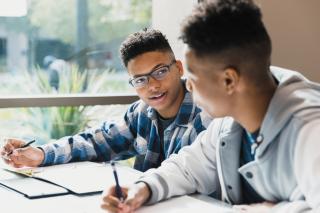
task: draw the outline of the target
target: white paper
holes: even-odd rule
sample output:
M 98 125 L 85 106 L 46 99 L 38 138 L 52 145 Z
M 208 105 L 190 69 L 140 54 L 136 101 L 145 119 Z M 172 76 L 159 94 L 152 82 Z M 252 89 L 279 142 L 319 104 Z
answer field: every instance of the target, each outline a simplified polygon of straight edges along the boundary
M 223 206 L 216 203 L 212 203 L 205 202 L 195 198 L 188 196 L 181 196 L 164 201 L 151 206 L 145 206 L 138 210 L 137 213 L 164 213 L 162 212 L 171 213 L 181 213 L 192 212 L 211 213 L 229 213 L 233 212 L 232 208 L 230 207 Z
M 66 188 L 78 194 L 82 194 L 87 193 L 103 191 L 105 189 L 115 184 L 113 173 L 110 164 L 87 162 L 80 162 L 76 163 L 72 163 L 54 166 L 47 167 L 43 167 L 43 171 L 34 174 L 34 177 L 40 178 L 51 182 Z M 120 186 L 127 186 L 134 183 L 134 181 L 138 179 L 141 173 L 138 171 L 128 167 L 117 165 L 118 169 L 117 170 L 119 181 Z

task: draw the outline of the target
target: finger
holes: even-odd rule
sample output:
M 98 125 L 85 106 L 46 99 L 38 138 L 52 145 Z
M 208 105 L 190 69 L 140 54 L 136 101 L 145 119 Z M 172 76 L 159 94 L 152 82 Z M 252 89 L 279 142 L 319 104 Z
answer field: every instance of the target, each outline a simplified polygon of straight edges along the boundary
M 131 200 L 127 200 L 126 204 L 125 202 L 126 205 L 131 207 L 131 209 L 136 209 L 140 207 L 141 205 L 140 206 L 138 201 L 134 199 L 129 199 Z
M 109 211 L 109 212 L 126 213 L 132 212 L 132 209 L 124 204 L 123 203 L 119 203 L 119 205 L 115 206 L 108 202 L 105 202 L 100 205 L 101 208 Z
M 0 153 L 0 156 L 4 159 L 8 158 L 7 157 L 7 153 L 3 148 Z
M 119 208 L 119 213 L 133 213 L 134 211 L 134 210 L 131 206 L 124 204 L 122 204 L 122 208 Z
M 110 212 L 116 213 L 120 211 L 119 210 L 117 207 L 109 205 L 108 203 L 104 203 L 99 206 L 103 209 L 108 210 Z
M 3 147 L 4 151 L 7 153 L 8 153 L 14 150 L 15 148 L 12 144 L 8 143 L 6 143 Z
M 103 197 L 103 199 L 107 199 L 107 197 L 111 195 L 112 197 L 116 197 L 116 193 L 115 186 L 111 186 L 113 187 L 110 187 L 108 191 L 106 190 L 104 191 L 102 195 Z M 122 189 L 122 194 L 125 200 L 127 198 L 127 194 L 128 190 L 127 188 L 123 188 L 122 186 L 121 191 Z
M 5 161 L 5 162 L 11 166 L 16 168 L 20 168 L 24 166 L 24 165 L 17 161 L 14 161 L 14 160 L 11 155 L 9 156 L 8 157 Z
M 28 158 L 26 154 L 26 151 L 22 149 L 16 149 L 11 153 L 13 154 L 9 155 L 10 160 L 15 164 L 15 168 L 16 167 L 28 166 L 30 163 L 31 159 Z
M 4 144 L 0 149 L 0 154 L 2 155 L 6 153 L 5 149 L 4 148 Z
M 3 161 L 7 164 L 10 164 L 10 159 L 5 155 L 3 156 L 2 157 Z
M 103 200 L 106 204 L 107 203 L 112 206 L 118 207 L 120 203 L 119 199 L 111 195 L 109 195 L 105 197 L 104 196 Z
M 8 138 L 10 139 L 6 139 L 6 144 L 10 144 L 16 148 L 18 148 L 25 144 L 26 142 L 22 140 L 13 138 Z

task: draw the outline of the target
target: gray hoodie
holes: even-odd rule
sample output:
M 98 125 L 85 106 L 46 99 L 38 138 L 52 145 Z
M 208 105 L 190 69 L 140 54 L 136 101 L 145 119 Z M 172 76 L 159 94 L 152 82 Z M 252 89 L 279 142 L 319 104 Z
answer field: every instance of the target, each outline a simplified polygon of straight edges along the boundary
M 244 177 L 260 196 L 266 200 L 277 204 L 270 212 L 320 212 L 320 85 L 309 81 L 299 73 L 276 67 L 270 67 L 272 73 L 279 83 L 278 87 L 269 105 L 260 130 L 261 143 L 256 150 L 255 160 L 240 167 L 240 152 L 243 130 L 239 124 L 229 117 L 214 120 L 206 131 L 202 132 L 191 146 L 184 148 L 176 155 L 172 156 L 157 169 L 147 171 L 140 180 L 148 183 L 152 191 L 152 195 L 149 204 L 174 196 L 197 192 L 207 194 L 215 193 L 221 200 L 233 204 L 242 204 L 242 193 L 240 175 Z

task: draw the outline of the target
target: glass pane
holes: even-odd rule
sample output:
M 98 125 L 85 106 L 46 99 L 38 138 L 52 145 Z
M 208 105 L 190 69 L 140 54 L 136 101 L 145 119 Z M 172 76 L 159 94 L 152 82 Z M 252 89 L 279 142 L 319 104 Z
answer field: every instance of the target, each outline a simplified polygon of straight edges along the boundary
M 52 140 L 58 139 L 62 137 L 75 134 L 88 128 L 101 125 L 103 121 L 116 122 L 120 122 L 123 118 L 124 115 L 129 105 L 109 105 L 107 106 L 101 106 L 85 107 L 81 106 L 77 107 L 58 107 L 36 108 L 20 108 L 0 109 L 0 138 L 9 137 L 22 138 L 26 140 L 32 139 L 36 139 L 38 145 L 46 143 Z
M 148 0 L 68 0 L 28 0 L 28 6 L 27 15 L 20 17 L 0 17 L 0 95 L 4 95 L 44 93 L 85 93 L 130 92 L 134 91 L 128 83 L 128 77 L 119 57 L 118 51 L 120 43 L 131 33 L 151 25 L 151 7 L 152 1 Z

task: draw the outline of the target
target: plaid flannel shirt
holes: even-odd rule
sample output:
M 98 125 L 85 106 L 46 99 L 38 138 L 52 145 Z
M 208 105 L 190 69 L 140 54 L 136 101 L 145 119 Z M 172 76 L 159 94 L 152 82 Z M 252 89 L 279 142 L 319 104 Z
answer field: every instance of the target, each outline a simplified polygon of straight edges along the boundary
M 177 153 L 183 146 L 190 145 L 195 139 L 199 133 L 207 128 L 211 120 L 211 118 L 199 108 L 195 104 L 190 93 L 186 90 L 185 96 L 175 120 L 163 131 L 163 148 L 161 145 L 158 130 L 158 115 L 155 110 L 140 100 L 132 104 L 127 111 L 121 124 L 109 122 L 105 122 L 98 128 L 92 128 L 76 135 L 62 138 L 56 142 L 47 144 L 40 147 L 45 153 L 45 157 L 42 166 L 78 161 L 83 161 L 87 160 L 94 161 L 125 160 L 136 155 L 134 168 L 138 170 L 143 171 L 160 166 L 162 159 L 159 152 L 163 151 L 165 160 L 173 153 Z

